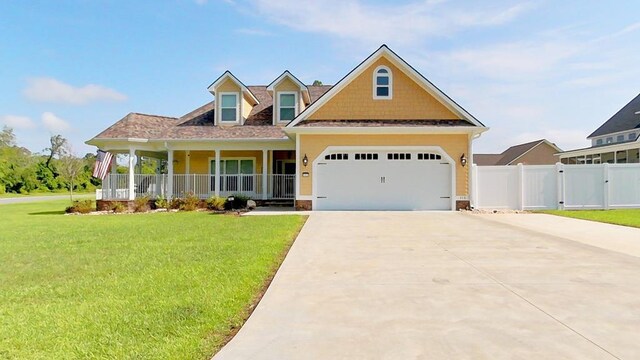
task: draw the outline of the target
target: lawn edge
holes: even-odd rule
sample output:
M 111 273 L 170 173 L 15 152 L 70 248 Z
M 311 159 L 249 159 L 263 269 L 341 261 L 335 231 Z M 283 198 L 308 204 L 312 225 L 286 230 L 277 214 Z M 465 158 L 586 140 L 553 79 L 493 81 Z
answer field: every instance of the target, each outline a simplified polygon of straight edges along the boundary
M 293 238 L 289 245 L 287 245 L 277 259 L 277 265 L 271 272 L 256 295 L 245 309 L 247 315 L 242 319 L 242 323 L 238 326 L 231 327 L 228 334 L 224 338 L 219 345 L 207 359 L 211 359 L 234 338 L 243 326 L 244 326 L 255 310 L 273 281 L 276 275 L 282 266 L 291 249 L 295 243 L 299 235 L 306 223 L 309 217 L 308 215 L 300 215 L 303 219 L 303 223 L 293 236 Z
M 550 212 L 547 210 L 538 210 L 533 213 L 543 214 L 562 217 L 564 218 L 568 218 L 587 221 L 595 222 L 613 225 L 622 226 L 635 229 L 640 229 L 640 226 L 616 222 L 602 220 L 590 219 L 579 217 L 564 215 L 560 213 Z M 561 210 L 559 211 L 574 212 L 578 212 L 582 210 Z M 608 211 L 606 210 L 600 210 L 603 211 Z

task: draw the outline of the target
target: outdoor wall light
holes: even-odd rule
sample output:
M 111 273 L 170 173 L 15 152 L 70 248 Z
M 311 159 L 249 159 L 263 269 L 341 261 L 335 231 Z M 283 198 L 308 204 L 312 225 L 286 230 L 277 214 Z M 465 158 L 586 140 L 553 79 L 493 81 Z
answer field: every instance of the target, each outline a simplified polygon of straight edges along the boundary
M 467 163 L 467 159 L 464 153 L 463 153 L 460 158 L 460 162 L 463 167 L 465 167 Z
M 308 158 L 306 154 L 305 154 L 302 160 L 303 165 L 306 167 L 308 164 Z

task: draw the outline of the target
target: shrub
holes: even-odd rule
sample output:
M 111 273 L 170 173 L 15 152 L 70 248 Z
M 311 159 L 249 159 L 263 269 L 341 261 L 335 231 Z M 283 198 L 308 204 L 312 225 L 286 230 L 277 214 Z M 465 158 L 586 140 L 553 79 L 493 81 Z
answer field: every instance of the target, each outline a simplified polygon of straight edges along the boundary
M 170 209 L 179 209 L 182 207 L 183 201 L 182 199 L 178 198 L 174 198 L 169 201 L 169 205 L 168 203 Z
M 248 196 L 240 194 L 234 194 L 233 196 L 232 194 L 233 199 L 232 201 L 226 200 L 225 205 L 225 209 L 227 210 L 238 209 L 242 209 L 246 208 L 247 202 L 250 198 Z
M 66 214 L 67 213 L 77 213 L 86 214 L 91 212 L 94 211 L 95 207 L 92 200 L 77 200 L 72 203 L 73 204 L 65 209 Z
M 119 202 L 116 202 L 112 204 L 111 210 L 115 213 L 122 213 L 126 211 L 127 209 L 127 208 L 123 203 Z
M 208 210 L 215 210 L 219 211 L 225 209 L 225 205 L 226 199 L 221 197 L 213 196 L 206 200 Z
M 150 199 L 149 196 L 144 196 L 134 200 L 134 206 L 133 208 L 134 212 L 145 212 L 151 209 L 149 207 L 149 203 Z
M 170 206 L 169 201 L 163 197 L 162 196 L 158 196 L 155 201 L 155 204 L 156 208 L 161 209 L 168 209 Z
M 185 211 L 194 211 L 199 208 L 200 203 L 200 199 L 193 194 L 194 193 L 189 193 L 186 198 L 183 199 L 181 204 L 180 206 L 180 210 Z

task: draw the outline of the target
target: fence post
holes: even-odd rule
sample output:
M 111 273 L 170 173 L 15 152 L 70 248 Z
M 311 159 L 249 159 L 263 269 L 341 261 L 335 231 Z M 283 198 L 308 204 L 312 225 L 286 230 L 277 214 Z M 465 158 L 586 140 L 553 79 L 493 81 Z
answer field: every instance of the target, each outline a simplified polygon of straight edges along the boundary
M 470 199 L 470 205 L 471 209 L 472 209 L 476 208 L 478 192 L 477 191 L 478 187 L 477 186 L 478 177 L 477 172 L 477 165 L 472 163 L 471 168 L 471 179 L 470 196 L 469 201 Z
M 605 210 L 609 210 L 609 202 L 610 196 L 609 192 L 610 188 L 609 183 L 609 165 L 610 164 L 606 163 L 603 166 L 603 176 L 604 182 L 603 187 L 604 185 L 603 194 L 603 202 L 604 202 L 603 206 Z
M 522 211 L 523 209 L 524 211 L 524 167 L 522 163 L 518 163 L 517 165 L 518 177 L 518 209 Z
M 556 166 L 557 186 L 557 210 L 564 210 L 565 189 L 564 188 L 564 165 L 559 162 L 554 166 Z

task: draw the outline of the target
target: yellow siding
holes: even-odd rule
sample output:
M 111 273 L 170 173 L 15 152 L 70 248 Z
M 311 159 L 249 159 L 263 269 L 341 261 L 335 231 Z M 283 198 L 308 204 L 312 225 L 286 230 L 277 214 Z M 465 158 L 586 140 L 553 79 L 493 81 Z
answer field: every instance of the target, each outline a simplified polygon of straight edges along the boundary
M 190 174 L 209 174 L 209 160 L 215 158 L 215 151 L 190 151 Z M 262 171 L 262 151 L 223 151 L 221 153 L 221 158 L 255 158 L 255 163 L 256 171 L 259 175 Z M 174 151 L 174 159 L 178 161 L 174 163 L 174 174 L 184 174 L 186 171 L 186 166 L 185 151 Z
M 300 90 L 297 84 L 287 77 L 286 77 L 281 81 L 274 87 L 274 91 L 276 92 L 281 91 L 298 91 Z
M 300 135 L 300 152 L 298 156 L 298 162 L 299 172 L 310 172 L 310 177 L 300 177 L 300 195 L 312 195 L 312 186 L 313 176 L 312 165 L 315 159 L 329 146 L 440 146 L 457 163 L 456 172 L 456 196 L 468 196 L 468 172 L 469 166 L 463 167 L 459 164 L 459 158 L 468 151 L 468 137 L 465 133 L 458 135 Z M 309 165 L 304 167 L 301 160 L 305 153 L 309 160 Z
M 218 85 L 218 87 L 214 89 L 216 93 L 221 92 L 240 92 L 240 86 L 238 86 L 235 82 L 228 78 L 225 81 Z
M 308 118 L 312 120 L 329 120 L 334 119 L 355 120 L 378 119 L 459 119 L 459 117 L 449 110 L 414 81 L 402 72 L 386 58 L 382 57 L 374 63 Z M 384 65 L 391 68 L 393 87 L 391 100 L 373 100 L 373 73 L 378 65 Z
M 241 115 L 244 120 L 243 121 L 247 119 L 252 110 L 253 107 L 252 106 L 243 96 L 242 98 L 242 113 Z

